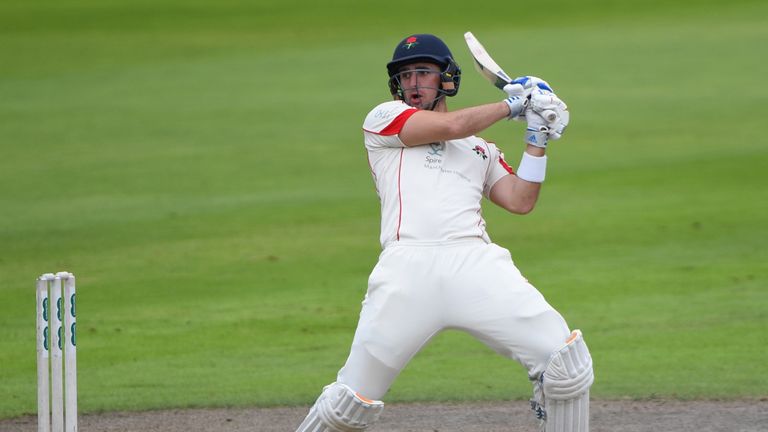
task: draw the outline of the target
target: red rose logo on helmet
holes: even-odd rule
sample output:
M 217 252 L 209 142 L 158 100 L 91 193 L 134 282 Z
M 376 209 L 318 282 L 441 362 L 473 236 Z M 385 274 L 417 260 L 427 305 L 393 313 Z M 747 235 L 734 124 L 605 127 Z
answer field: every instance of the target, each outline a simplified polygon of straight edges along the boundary
M 418 44 L 417 39 L 415 36 L 410 36 L 412 37 L 407 38 L 405 42 L 404 47 L 405 49 L 409 49 Z

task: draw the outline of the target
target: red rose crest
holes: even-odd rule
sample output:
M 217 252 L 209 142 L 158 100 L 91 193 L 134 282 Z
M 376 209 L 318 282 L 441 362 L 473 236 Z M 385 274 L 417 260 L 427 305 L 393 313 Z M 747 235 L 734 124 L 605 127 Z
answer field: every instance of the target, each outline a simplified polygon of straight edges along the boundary
M 476 146 L 475 146 L 473 150 L 474 150 L 476 154 L 482 157 L 482 159 L 487 159 L 488 156 L 486 154 L 485 149 L 478 145 Z

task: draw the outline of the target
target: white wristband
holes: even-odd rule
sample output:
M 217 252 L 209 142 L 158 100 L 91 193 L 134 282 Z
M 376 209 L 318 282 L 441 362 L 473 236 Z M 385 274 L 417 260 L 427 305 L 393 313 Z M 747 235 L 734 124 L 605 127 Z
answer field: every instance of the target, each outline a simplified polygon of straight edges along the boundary
M 529 182 L 538 183 L 542 183 L 545 179 L 547 156 L 536 157 L 524 152 L 516 174 L 521 179 Z

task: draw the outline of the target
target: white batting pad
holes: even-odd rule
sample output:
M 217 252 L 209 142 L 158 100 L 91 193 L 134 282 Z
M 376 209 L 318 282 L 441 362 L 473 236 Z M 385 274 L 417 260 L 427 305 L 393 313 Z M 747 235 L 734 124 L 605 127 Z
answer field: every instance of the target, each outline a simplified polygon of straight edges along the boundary
M 318 399 L 303 422 L 298 428 L 296 432 L 356 432 L 365 430 L 368 426 L 377 421 L 384 407 L 384 402 L 364 399 L 347 386 L 339 383 L 334 383 L 325 387 L 323 392 Z
M 546 421 L 546 432 L 589 432 L 589 389 L 594 380 L 591 357 L 580 330 L 574 330 L 566 344 L 553 354 L 543 376 L 543 390 L 545 399 Z

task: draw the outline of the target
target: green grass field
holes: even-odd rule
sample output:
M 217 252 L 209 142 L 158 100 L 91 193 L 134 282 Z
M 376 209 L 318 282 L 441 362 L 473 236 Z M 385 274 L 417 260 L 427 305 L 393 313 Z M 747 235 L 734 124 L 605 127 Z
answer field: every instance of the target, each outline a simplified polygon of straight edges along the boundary
M 573 326 L 583 329 L 595 359 L 594 398 L 754 398 L 768 395 L 768 293 L 768 148 L 765 140 L 768 4 L 757 1 L 548 2 L 552 10 L 446 1 L 439 6 L 401 2 L 198 1 L 32 2 L 15 0 L 0 5 L 0 419 L 36 411 L 34 280 L 40 273 L 66 269 L 78 275 L 78 371 L 80 412 L 178 407 L 309 404 L 346 359 L 369 272 L 378 256 L 378 205 L 359 130 L 367 110 L 388 97 L 384 65 L 398 40 L 410 32 L 433 32 L 447 40 L 464 71 L 461 92 L 449 105 L 458 108 L 502 99 L 473 69 L 461 35 L 471 29 L 509 73 L 544 76 L 568 103 L 573 116 L 566 138 L 551 145 L 548 178 L 537 210 L 523 218 L 486 206 L 485 213 L 492 239 L 511 250 L 518 266 Z M 388 401 L 528 398 L 530 389 L 523 370 L 461 333 L 444 333 L 407 367 L 388 395 Z M 521 123 L 501 123 L 484 132 L 516 163 L 523 148 Z

